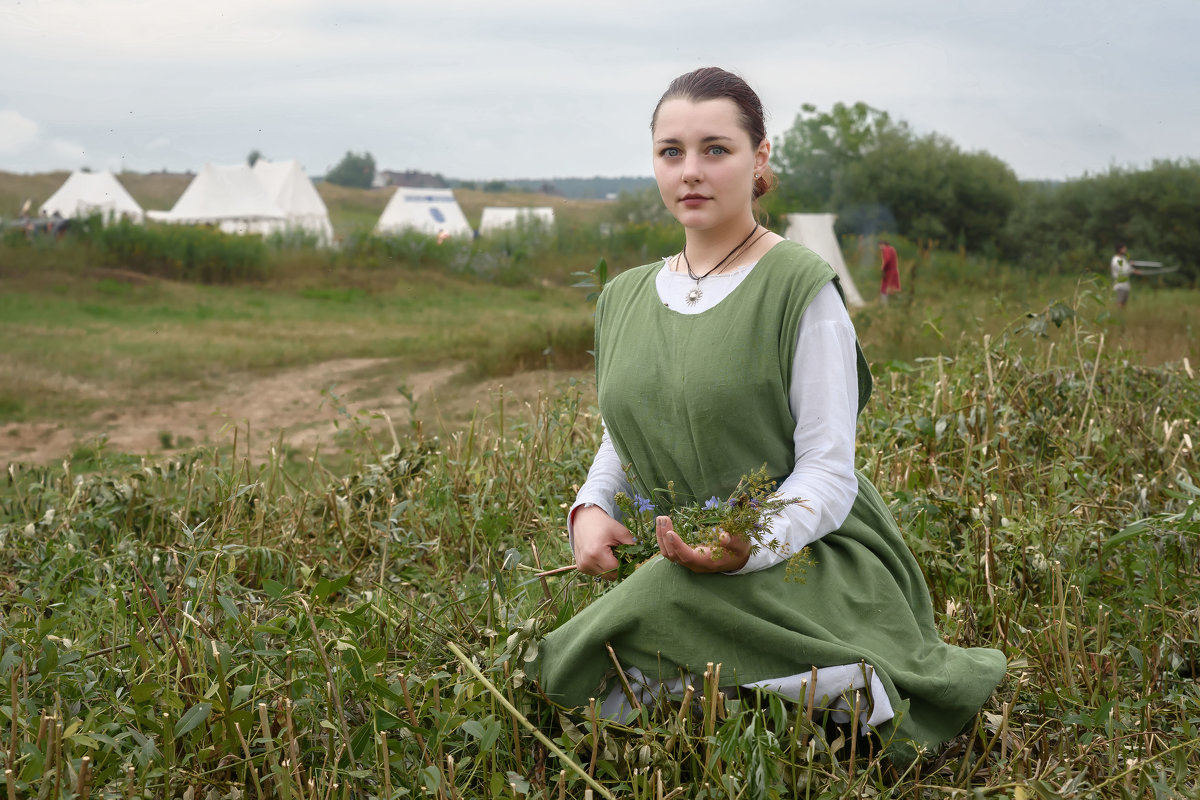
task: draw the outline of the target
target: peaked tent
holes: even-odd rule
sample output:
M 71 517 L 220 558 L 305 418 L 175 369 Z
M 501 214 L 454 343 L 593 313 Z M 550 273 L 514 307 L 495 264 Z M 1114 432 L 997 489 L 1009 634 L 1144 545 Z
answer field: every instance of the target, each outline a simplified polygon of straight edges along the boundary
M 107 222 L 123 216 L 139 223 L 144 221 L 143 209 L 110 171 L 88 173 L 76 171 L 69 176 L 64 183 L 40 208 L 40 214 L 47 217 L 56 214 L 67 219 L 99 212 Z
M 862 306 L 864 302 L 853 281 L 846 266 L 834 229 L 836 214 L 830 213 L 802 214 L 795 213 L 786 215 L 789 222 L 785 238 L 801 243 L 820 256 L 834 268 L 839 277 L 848 307 L 852 308 Z
M 443 231 L 451 235 L 471 235 L 471 229 L 451 190 L 439 189 L 398 187 L 386 205 L 376 226 L 376 232 L 383 234 L 413 230 L 435 236 Z
M 485 207 L 482 212 L 479 232 L 484 233 L 501 228 L 533 223 L 553 226 L 555 217 L 553 208 L 547 207 Z
M 268 234 L 286 229 L 287 215 L 270 196 L 249 165 L 243 163 L 231 166 L 218 166 L 206 164 L 187 187 L 170 212 L 151 211 L 147 213 L 152 220 L 180 224 L 203 224 L 216 225 L 224 232 Z
M 301 230 L 314 235 L 323 243 L 332 242 L 333 230 L 326 206 L 314 186 L 296 160 L 273 162 L 260 158 L 253 165 L 253 172 L 266 189 L 268 194 L 286 214 L 288 228 Z

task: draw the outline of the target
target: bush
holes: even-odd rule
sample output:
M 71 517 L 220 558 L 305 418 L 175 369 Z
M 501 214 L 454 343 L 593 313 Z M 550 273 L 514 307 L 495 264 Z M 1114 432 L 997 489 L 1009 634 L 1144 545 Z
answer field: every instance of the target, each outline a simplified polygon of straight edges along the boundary
M 1200 266 L 1195 263 L 1195 253 L 1200 250 L 1200 231 L 1194 223 L 1200 203 L 1200 161 L 1158 161 L 1146 170 L 1114 168 L 1102 175 L 1087 176 L 1060 184 L 1033 184 L 1024 186 L 1025 196 L 1010 220 L 1005 231 L 1005 255 L 1020 265 L 1042 269 L 1048 266 L 1069 271 L 1096 271 L 1107 275 L 1109 262 L 1117 243 L 1126 243 L 1137 260 L 1156 260 L 1179 267 L 1179 272 L 1164 276 L 1163 281 L 1169 285 L 1188 285 L 1200 278 Z
M 107 226 L 91 224 L 85 228 L 95 254 L 102 263 L 151 275 L 189 282 L 208 283 L 231 283 L 264 279 L 268 273 L 268 247 L 261 237 L 232 235 L 206 227 L 174 225 L 140 225 L 123 221 Z

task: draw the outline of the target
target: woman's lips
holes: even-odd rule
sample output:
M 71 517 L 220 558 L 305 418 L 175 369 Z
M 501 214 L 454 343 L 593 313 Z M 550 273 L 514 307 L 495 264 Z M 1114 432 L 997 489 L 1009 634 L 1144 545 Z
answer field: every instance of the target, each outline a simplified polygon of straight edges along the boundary
M 709 198 L 705 196 L 694 194 L 684 195 L 680 202 L 685 206 L 690 207 L 698 207 L 708 200 Z

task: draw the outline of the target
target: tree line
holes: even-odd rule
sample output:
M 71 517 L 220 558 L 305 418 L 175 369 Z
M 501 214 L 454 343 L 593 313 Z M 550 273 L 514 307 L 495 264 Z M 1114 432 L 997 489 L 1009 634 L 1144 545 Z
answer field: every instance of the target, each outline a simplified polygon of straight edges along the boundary
M 1021 182 L 1007 164 L 987 152 L 966 152 L 942 134 L 917 134 L 907 123 L 864 103 L 836 104 L 826 112 L 805 104 L 791 127 L 774 143 L 772 162 L 779 179 L 779 190 L 764 197 L 764 210 L 772 216 L 798 211 L 835 211 L 838 233 L 893 234 L 1006 259 L 1020 265 L 1041 270 L 1105 269 L 1116 244 L 1126 243 L 1135 258 L 1180 266 L 1174 280 L 1193 284 L 1200 276 L 1200 160 L 1157 161 L 1143 169 L 1113 167 L 1105 173 L 1059 182 Z
M 1048 271 L 1104 271 L 1117 244 L 1127 244 L 1134 259 L 1158 261 L 1180 268 L 1166 280 L 1194 285 L 1200 275 L 1200 161 L 1189 159 L 1155 161 L 1149 168 L 1111 167 L 1107 172 L 1059 182 L 1020 181 L 1009 165 L 990 153 L 965 151 L 941 133 L 918 134 L 904 121 L 862 102 L 821 110 L 810 104 L 804 105 L 791 126 L 773 145 L 772 163 L 779 180 L 778 190 L 764 197 L 764 210 L 772 219 L 796 211 L 836 212 L 839 234 L 892 234 L 946 248 L 999 257 L 1026 268 Z M 617 218 L 653 222 L 659 206 L 654 188 L 630 191 L 649 179 L 613 179 L 621 194 Z M 349 153 L 324 176 L 327 181 L 347 186 L 370 187 L 376 164 L 370 153 Z M 500 181 L 482 184 L 485 191 L 508 191 L 516 187 Z

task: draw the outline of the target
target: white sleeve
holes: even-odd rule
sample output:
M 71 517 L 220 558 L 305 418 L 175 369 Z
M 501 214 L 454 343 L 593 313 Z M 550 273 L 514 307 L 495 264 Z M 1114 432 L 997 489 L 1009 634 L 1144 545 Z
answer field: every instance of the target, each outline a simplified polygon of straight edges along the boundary
M 757 571 L 775 565 L 845 523 L 858 492 L 858 482 L 853 468 L 858 401 L 856 338 L 852 321 L 832 281 L 824 286 L 808 306 L 799 322 L 788 402 L 795 420 L 793 470 L 777 489 L 780 496 L 804 501 L 804 505 L 791 505 L 770 519 L 770 537 L 781 544 L 781 554 L 762 547 L 737 574 Z
M 624 492 L 632 498 L 634 491 L 628 480 L 622 465 L 609 436 L 607 426 L 603 427 L 601 443 L 595 455 L 586 479 L 567 515 L 567 525 L 570 544 L 573 552 L 573 518 L 575 510 L 588 502 L 598 506 L 615 519 L 621 519 L 613 497 L 619 492 Z

